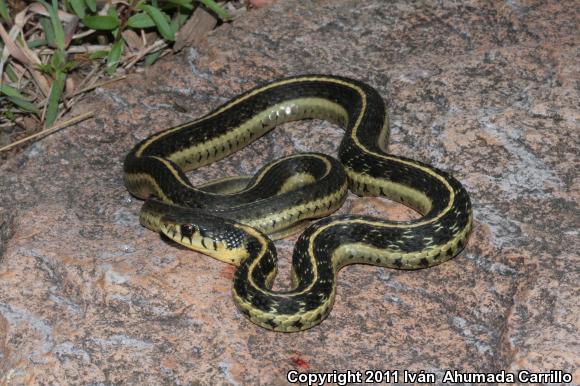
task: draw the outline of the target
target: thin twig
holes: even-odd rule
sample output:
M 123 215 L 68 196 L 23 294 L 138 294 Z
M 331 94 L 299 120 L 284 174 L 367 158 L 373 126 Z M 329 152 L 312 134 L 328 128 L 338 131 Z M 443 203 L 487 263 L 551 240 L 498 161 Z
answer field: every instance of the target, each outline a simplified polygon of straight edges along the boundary
M 168 46 L 167 43 L 161 40 L 157 40 L 150 46 L 142 50 L 135 54 L 135 57 L 124 66 L 124 68 L 129 69 L 148 54 L 155 51 L 166 48 Z
M 108 51 L 111 47 L 108 45 L 82 45 L 78 46 L 71 46 L 65 50 L 67 54 L 74 54 L 91 53 L 99 51 Z M 42 48 L 37 50 L 39 55 L 49 55 L 53 54 L 56 50 L 49 48 Z
M 21 139 L 14 142 L 10 144 L 0 148 L 0 152 L 6 151 L 18 145 L 33 139 L 54 133 L 55 132 L 66 127 L 77 123 L 86 119 L 90 117 L 94 114 L 94 111 L 90 111 L 73 118 L 60 124 L 50 127 L 52 128 L 45 129 Z

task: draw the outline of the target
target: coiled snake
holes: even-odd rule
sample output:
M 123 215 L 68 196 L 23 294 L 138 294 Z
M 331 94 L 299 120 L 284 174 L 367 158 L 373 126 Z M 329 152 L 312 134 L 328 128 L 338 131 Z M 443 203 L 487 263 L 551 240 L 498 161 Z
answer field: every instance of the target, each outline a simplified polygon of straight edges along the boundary
M 386 153 L 389 128 L 386 106 L 376 90 L 362 82 L 338 76 L 306 75 L 277 80 L 240 95 L 200 119 L 156 133 L 134 147 L 124 161 L 124 178 L 127 189 L 135 196 L 147 200 L 141 212 L 141 223 L 183 245 L 237 266 L 233 282 L 233 297 L 238 308 L 255 324 L 277 331 L 300 331 L 320 323 L 330 311 L 335 297 L 337 272 L 345 265 L 356 263 L 370 264 L 399 269 L 414 269 L 430 267 L 452 258 L 463 248 L 471 228 L 472 214 L 469 196 L 460 182 L 447 173 L 420 162 Z M 325 119 L 344 127 L 345 133 L 338 150 L 339 162 L 325 154 L 311 153 L 289 156 L 266 165 L 252 178 L 232 178 L 214 182 L 198 188 L 193 187 L 184 173 L 223 158 L 254 141 L 280 123 L 309 118 Z M 277 292 L 270 289 L 276 273 L 276 251 L 270 238 L 279 238 L 302 229 L 304 221 L 325 216 L 338 209 L 344 200 L 347 190 L 361 196 L 383 196 L 411 207 L 423 216 L 418 220 L 398 222 L 365 216 L 345 215 L 327 217 L 308 226 L 296 243 L 292 260 L 293 290 Z

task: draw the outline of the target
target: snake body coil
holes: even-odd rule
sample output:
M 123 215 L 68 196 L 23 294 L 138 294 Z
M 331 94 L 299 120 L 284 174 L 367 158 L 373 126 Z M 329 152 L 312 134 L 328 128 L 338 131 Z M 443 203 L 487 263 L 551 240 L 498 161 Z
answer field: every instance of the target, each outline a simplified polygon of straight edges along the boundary
M 137 145 L 126 157 L 124 168 L 125 183 L 129 191 L 139 198 L 148 199 L 142 210 L 141 223 L 188 247 L 238 266 L 234 277 L 233 296 L 238 307 L 253 323 L 277 331 L 300 331 L 320 323 L 330 311 L 336 294 L 336 275 L 343 266 L 354 263 L 364 263 L 400 269 L 426 268 L 443 262 L 453 257 L 463 248 L 471 228 L 472 216 L 469 196 L 461 184 L 449 174 L 426 164 L 386 153 L 389 128 L 385 104 L 376 90 L 362 82 L 337 76 L 309 75 L 282 79 L 244 93 L 198 120 L 157 133 Z M 183 173 L 222 158 L 247 145 L 280 123 L 309 118 L 325 119 L 345 127 L 345 134 L 338 151 L 340 163 L 330 157 L 316 153 L 290 156 L 267 165 L 253 177 L 220 181 L 195 189 Z M 348 187 L 356 195 L 383 196 L 411 207 L 423 216 L 418 220 L 397 222 L 365 216 L 348 215 L 328 217 L 310 225 L 299 238 L 294 250 L 292 265 L 293 290 L 277 292 L 270 290 L 276 272 L 276 251 L 269 236 L 276 238 L 298 231 L 305 220 L 326 216 L 341 206 Z

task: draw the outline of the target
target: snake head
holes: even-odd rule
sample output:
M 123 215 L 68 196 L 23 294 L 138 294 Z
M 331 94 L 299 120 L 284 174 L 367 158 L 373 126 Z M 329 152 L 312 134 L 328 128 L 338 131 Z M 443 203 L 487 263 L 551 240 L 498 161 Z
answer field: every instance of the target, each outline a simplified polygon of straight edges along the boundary
M 230 264 L 239 265 L 240 261 L 249 255 L 245 246 L 247 241 L 246 233 L 242 230 L 245 226 L 230 220 L 219 217 L 198 210 L 190 209 L 178 213 L 166 214 L 160 219 L 159 230 L 165 236 L 181 245 Z

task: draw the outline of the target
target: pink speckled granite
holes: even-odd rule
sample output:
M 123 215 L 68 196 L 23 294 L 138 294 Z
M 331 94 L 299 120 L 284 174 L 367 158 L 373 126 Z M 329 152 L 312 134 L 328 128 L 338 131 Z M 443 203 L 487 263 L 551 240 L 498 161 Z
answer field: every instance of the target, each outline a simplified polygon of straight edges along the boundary
M 554 1 L 440 2 L 436 5 L 374 0 L 306 1 L 288 0 L 249 14 L 242 19 L 216 29 L 205 46 L 164 60 L 144 73 L 96 91 L 89 102 L 98 112 L 96 118 L 43 139 L 0 167 L 0 382 L 6 384 L 123 384 L 286 385 L 286 373 L 293 369 L 305 372 L 379 369 L 435 372 L 440 383 L 445 370 L 498 372 L 565 370 L 580 381 L 579 317 L 578 166 L 578 14 L 571 5 Z M 430 269 L 410 272 L 362 266 L 347 267 L 340 275 L 338 300 L 329 318 L 316 328 L 297 334 L 272 333 L 250 323 L 235 309 L 230 292 L 233 267 L 164 242 L 137 222 L 141 202 L 129 196 L 122 183 L 123 156 L 139 140 L 164 127 L 194 118 L 253 85 L 280 76 L 312 72 L 334 73 L 359 78 L 375 86 L 389 102 L 392 119 L 391 150 L 451 171 L 471 191 L 476 225 L 467 249 L 452 261 Z M 195 184 L 215 176 L 252 173 L 262 162 L 297 151 L 321 151 L 334 154 L 342 132 L 328 123 L 306 122 L 287 124 L 240 153 L 191 175 Z M 375 213 L 398 219 L 413 218 L 413 212 L 384 200 L 350 198 L 342 212 Z M 277 288 L 287 288 L 289 263 L 285 259 Z M 278 243 L 282 257 L 290 257 L 293 239 Z

